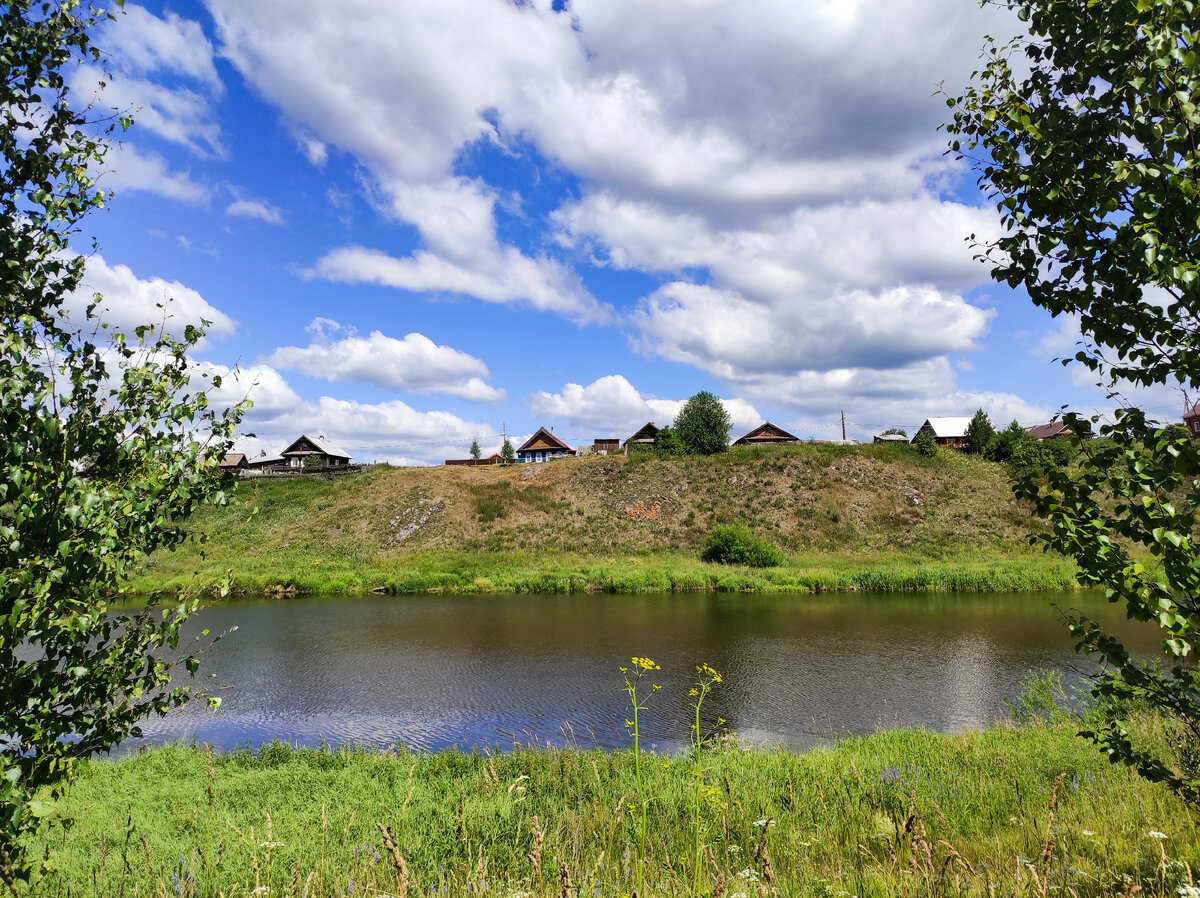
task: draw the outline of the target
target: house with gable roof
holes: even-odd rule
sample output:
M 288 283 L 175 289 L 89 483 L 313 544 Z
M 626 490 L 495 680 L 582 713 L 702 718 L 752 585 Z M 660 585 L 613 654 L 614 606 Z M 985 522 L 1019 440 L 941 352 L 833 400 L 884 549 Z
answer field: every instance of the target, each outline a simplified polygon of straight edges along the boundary
M 798 438 L 768 421 L 763 423 L 732 443 L 736 446 L 799 442 Z
M 658 432 L 660 428 L 656 426 L 654 422 L 649 422 L 624 441 L 623 445 L 627 453 L 631 446 L 653 446 Z
M 913 436 L 912 443 L 921 433 L 930 433 L 939 447 L 944 446 L 955 448 L 964 448 L 967 444 L 966 433 L 973 416 L 945 416 L 928 418 Z
M 328 440 L 324 433 L 314 438 L 303 434 L 282 452 L 283 464 L 289 467 L 304 467 L 308 466 L 331 467 L 349 465 L 351 461 L 351 456 Z
M 544 427 L 539 427 L 538 431 L 517 449 L 515 455 L 518 463 L 542 462 L 558 458 L 572 457 L 576 455 L 576 450 L 570 447 Z

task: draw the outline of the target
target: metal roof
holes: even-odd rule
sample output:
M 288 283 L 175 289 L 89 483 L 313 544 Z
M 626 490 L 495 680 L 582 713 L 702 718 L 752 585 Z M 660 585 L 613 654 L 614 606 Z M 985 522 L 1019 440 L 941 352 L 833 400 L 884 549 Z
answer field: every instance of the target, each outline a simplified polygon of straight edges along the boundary
M 944 417 L 933 417 L 926 419 L 925 425 L 929 426 L 936 438 L 960 438 L 965 437 L 967 429 L 973 416 L 946 416 Z

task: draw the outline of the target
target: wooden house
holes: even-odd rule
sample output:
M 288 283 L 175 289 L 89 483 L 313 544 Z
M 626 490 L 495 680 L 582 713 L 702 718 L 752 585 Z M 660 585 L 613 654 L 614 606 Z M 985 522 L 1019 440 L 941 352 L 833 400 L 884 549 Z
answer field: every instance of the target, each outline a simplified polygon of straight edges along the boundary
M 240 471 L 248 468 L 248 461 L 244 453 L 226 453 L 218 463 L 218 468 L 223 471 Z
M 449 459 L 445 460 L 445 465 L 450 466 L 465 466 L 476 467 L 496 465 L 505 463 L 504 458 L 498 453 L 494 453 L 488 456 L 480 458 L 454 459 Z
M 1200 439 L 1200 402 L 1198 402 L 1183 414 L 1183 422 L 1193 439 Z
M 516 450 L 516 460 L 520 463 L 542 462 L 554 459 L 574 456 L 576 452 L 544 427 L 540 427 L 524 444 Z
M 351 455 L 331 443 L 323 434 L 314 438 L 303 434 L 281 453 L 287 467 L 304 467 L 308 466 L 331 467 L 347 465 L 351 462 Z
M 877 434 L 873 436 L 873 443 L 880 444 L 907 444 L 909 441 L 908 437 L 903 434 L 889 433 Z
M 620 440 L 617 438 L 596 438 L 593 443 L 592 450 L 593 454 L 612 454 L 617 453 L 620 449 Z
M 247 459 L 246 468 L 251 471 L 264 471 L 271 468 L 286 466 L 287 460 L 278 454 L 267 454 L 264 449 L 258 456 Z
M 624 447 L 628 451 L 631 446 L 653 446 L 659 429 L 653 422 L 649 422 L 623 442 Z
M 770 422 L 765 422 L 732 443 L 735 446 L 756 445 L 782 443 L 792 443 L 799 442 L 798 438 Z
M 1073 432 L 1063 421 L 1054 421 L 1047 424 L 1027 428 L 1027 435 L 1032 439 L 1038 441 L 1072 436 Z M 1196 423 L 1200 425 L 1200 413 L 1196 414 Z M 1198 432 L 1195 428 L 1188 427 L 1194 435 Z M 1185 424 L 1188 417 L 1185 415 Z
M 972 416 L 947 416 L 945 417 L 933 417 L 926 420 L 914 436 L 912 442 L 923 433 L 930 433 L 934 438 L 937 445 L 955 448 L 962 448 L 966 446 L 966 431 L 972 420 Z

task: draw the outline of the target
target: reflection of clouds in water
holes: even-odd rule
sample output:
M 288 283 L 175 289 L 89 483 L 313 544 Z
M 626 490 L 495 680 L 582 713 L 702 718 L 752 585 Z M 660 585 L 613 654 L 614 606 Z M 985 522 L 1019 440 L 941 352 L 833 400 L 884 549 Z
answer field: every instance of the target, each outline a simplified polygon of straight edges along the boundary
M 688 742 L 687 694 L 699 663 L 708 663 L 725 677 L 705 703 L 705 715 L 725 717 L 733 730 L 754 741 L 804 748 L 839 735 L 901 725 L 953 730 L 984 725 L 1018 695 L 1031 667 L 1065 668 L 1080 663 L 1046 598 L 1013 596 L 940 597 L 664 595 L 660 596 L 360 597 L 355 599 L 229 602 L 210 609 L 188 626 L 240 630 L 205 656 L 198 686 L 225 699 L 215 716 L 198 702 L 144 725 L 147 742 L 194 738 L 227 747 L 279 738 L 305 745 L 354 741 L 383 746 L 399 742 L 415 749 L 538 744 L 626 747 L 626 700 L 618 667 L 635 654 L 653 658 L 664 668 L 653 676 L 663 687 L 644 719 L 645 740 L 669 750 Z

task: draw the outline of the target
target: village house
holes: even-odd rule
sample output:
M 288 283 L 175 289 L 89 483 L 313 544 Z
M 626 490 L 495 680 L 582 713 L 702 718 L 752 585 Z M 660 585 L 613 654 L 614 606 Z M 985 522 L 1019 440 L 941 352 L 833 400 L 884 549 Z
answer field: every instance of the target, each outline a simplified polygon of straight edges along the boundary
M 248 461 L 244 453 L 226 453 L 217 464 L 218 468 L 223 471 L 234 471 L 239 472 L 248 468 Z
M 631 446 L 653 446 L 659 429 L 653 422 L 648 422 L 624 442 L 624 447 L 627 453 Z
M 468 466 L 477 467 L 504 464 L 506 460 L 498 453 L 494 453 L 488 456 L 480 458 L 452 459 L 445 460 L 445 465 L 450 466 Z
M 910 441 L 907 436 L 903 434 L 893 433 L 887 433 L 883 434 L 877 434 L 873 436 L 873 443 L 880 444 L 906 444 Z
M 1200 439 L 1200 401 L 1183 414 L 1183 422 L 1193 439 Z
M 1026 432 L 1029 437 L 1037 442 L 1055 438 L 1073 436 L 1072 432 L 1063 421 L 1055 421 L 1047 424 L 1039 425 L 1027 428 Z M 1200 422 L 1200 414 L 1197 414 L 1197 421 Z M 1197 433 L 1196 429 L 1192 429 L 1193 434 Z M 1185 415 L 1185 424 L 1188 419 Z
M 524 444 L 516 450 L 516 460 L 520 463 L 542 462 L 558 458 L 572 457 L 576 455 L 576 451 L 560 440 L 544 427 L 540 427 Z
M 963 448 L 967 445 L 966 432 L 972 420 L 971 416 L 928 417 L 914 436 L 912 442 L 923 433 L 930 433 L 939 447 Z
M 281 453 L 285 465 L 292 468 L 309 466 L 330 467 L 349 465 L 352 457 L 343 450 L 333 444 L 323 434 L 314 438 L 303 434 Z
M 792 443 L 799 442 L 798 438 L 770 422 L 765 422 L 733 442 L 735 446 L 770 444 L 781 443 Z

